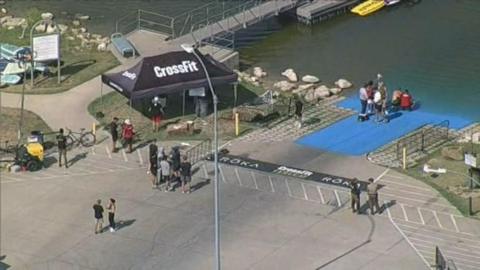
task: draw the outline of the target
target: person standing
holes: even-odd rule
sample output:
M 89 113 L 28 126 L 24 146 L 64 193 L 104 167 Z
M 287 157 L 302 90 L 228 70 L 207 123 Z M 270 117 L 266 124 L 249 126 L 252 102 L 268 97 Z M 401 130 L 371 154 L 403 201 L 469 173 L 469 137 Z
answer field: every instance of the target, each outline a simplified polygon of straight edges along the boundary
M 67 155 L 67 149 L 66 136 L 64 136 L 64 132 L 63 128 L 61 128 L 59 129 L 59 133 L 56 137 L 59 155 L 58 159 L 59 163 L 59 167 L 62 167 L 62 156 L 64 159 L 65 168 L 68 168 Z
M 116 145 L 117 145 L 118 135 L 118 118 L 116 117 L 115 116 L 110 124 L 110 131 L 112 138 L 112 151 L 114 154 L 117 150 Z
M 172 180 L 176 181 L 176 182 L 181 180 L 180 174 L 181 156 L 180 151 L 178 146 L 173 146 L 171 152 L 171 157 L 173 176 L 174 179 Z
M 400 98 L 400 106 L 402 110 L 407 110 L 412 111 L 413 101 L 412 97 L 407 89 L 402 93 L 402 94 Z
M 102 229 L 103 219 L 103 214 L 104 210 L 102 204 L 101 206 L 101 201 L 99 198 L 96 203 L 96 204 L 93 205 L 94 215 L 94 217 L 96 221 L 95 230 L 95 234 L 101 233 L 103 228 Z
M 165 155 L 161 161 L 160 160 L 160 165 L 161 181 L 164 182 L 165 182 L 165 192 L 171 191 L 170 182 L 170 165 L 168 161 L 166 156 Z
M 191 169 L 192 165 L 191 164 L 188 160 L 187 155 L 183 156 L 183 160 L 180 167 L 181 176 L 182 186 L 182 193 L 187 193 L 188 195 L 191 191 L 191 184 L 190 186 L 191 180 Z M 185 186 L 188 186 L 188 188 L 186 191 Z
M 367 116 L 366 112 L 368 101 L 368 97 L 367 90 L 368 84 L 365 84 L 364 86 L 359 89 L 359 98 L 361 105 L 361 109 L 358 117 L 358 121 L 363 121 L 367 120 Z
M 155 96 L 152 101 L 152 103 L 149 109 L 150 112 L 152 116 L 152 127 L 154 132 L 158 132 L 159 130 L 160 124 L 164 114 L 163 108 L 160 102 L 160 100 L 158 96 Z
M 108 217 L 110 229 L 109 228 L 110 232 L 115 232 L 115 227 L 116 229 L 115 223 L 115 219 L 114 221 L 116 210 L 116 200 L 112 198 L 111 197 L 107 206 L 108 213 Z
M 351 194 L 351 205 L 352 211 L 353 213 L 357 212 L 357 214 L 360 214 L 360 193 L 361 193 L 360 189 L 360 185 L 357 178 L 353 178 L 350 184 Z
M 376 212 L 380 212 L 380 207 L 378 201 L 378 184 L 374 183 L 374 179 L 373 178 L 369 178 L 368 181 L 369 181 L 369 185 L 367 187 L 368 198 L 368 202 L 370 210 L 370 214 L 374 215 Z M 374 206 L 376 209 L 376 211 L 374 211 Z
M 125 141 L 125 145 L 126 143 L 128 146 L 128 153 L 131 153 L 132 151 L 132 147 L 133 139 L 135 132 L 134 133 L 134 128 L 129 119 L 124 120 L 124 124 L 122 130 L 122 136 Z
M 153 143 L 149 145 L 149 167 L 146 173 L 151 175 L 152 186 L 152 190 L 153 189 L 158 187 L 157 179 L 158 173 L 157 175 L 158 169 L 158 149 L 156 144 L 154 143 Z
M 297 96 L 294 98 L 296 99 L 295 104 L 295 110 L 296 124 L 297 128 L 301 128 L 303 123 L 303 113 L 304 105 L 300 98 Z

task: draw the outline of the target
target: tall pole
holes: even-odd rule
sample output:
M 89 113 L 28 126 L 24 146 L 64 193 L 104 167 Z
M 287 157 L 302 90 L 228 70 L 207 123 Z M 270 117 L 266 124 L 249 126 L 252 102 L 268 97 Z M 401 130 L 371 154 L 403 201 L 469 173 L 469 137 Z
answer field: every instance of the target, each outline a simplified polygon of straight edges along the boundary
M 216 260 L 215 267 L 216 270 L 221 270 L 220 249 L 220 236 L 219 232 L 220 228 L 219 219 L 219 192 L 218 169 L 218 120 L 217 122 L 218 114 L 217 108 L 218 102 L 218 98 L 214 90 L 207 70 L 202 60 L 193 49 L 193 53 L 200 63 L 205 73 L 206 78 L 213 98 L 214 112 L 214 202 L 215 236 L 215 256 Z
M 21 107 L 20 118 L 18 136 L 18 140 L 20 143 L 20 141 L 23 136 L 23 131 L 24 113 L 24 108 L 25 90 L 26 78 L 27 72 L 27 68 L 26 64 L 25 59 L 22 60 L 24 68 L 24 73 L 22 89 L 21 102 Z

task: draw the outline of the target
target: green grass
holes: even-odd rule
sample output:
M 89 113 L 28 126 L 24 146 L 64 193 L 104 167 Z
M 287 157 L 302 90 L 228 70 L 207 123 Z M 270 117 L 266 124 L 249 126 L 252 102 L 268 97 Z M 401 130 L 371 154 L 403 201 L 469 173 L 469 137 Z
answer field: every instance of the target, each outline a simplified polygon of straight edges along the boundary
M 0 120 L 0 145 L 3 145 L 5 141 L 8 141 L 15 144 L 17 141 L 17 137 L 19 125 L 20 115 L 21 110 L 19 109 L 1 107 Z M 32 112 L 25 110 L 24 113 L 24 137 L 22 141 L 29 135 L 31 131 L 36 130 L 42 131 L 44 133 L 48 133 L 52 132 L 49 126 L 37 115 Z
M 212 137 L 212 120 L 210 116 L 204 119 L 208 124 L 201 132 L 188 136 L 178 136 L 172 137 L 167 134 L 166 129 L 166 125 L 178 122 L 182 120 L 195 120 L 194 109 L 193 102 L 187 99 L 185 110 L 185 116 L 182 115 L 182 95 L 170 95 L 165 110 L 165 120 L 162 121 L 160 132 L 153 132 L 148 109 L 151 100 L 144 100 L 133 104 L 134 109 L 131 109 L 126 98 L 115 91 L 104 96 L 102 105 L 102 98 L 95 99 L 88 107 L 89 113 L 95 117 L 100 122 L 101 126 L 106 127 L 111 121 L 114 116 L 120 119 L 130 118 L 139 136 L 141 141 L 147 141 L 152 139 L 167 140 L 202 140 Z M 216 89 L 220 100 L 219 109 L 219 133 L 222 140 L 228 140 L 235 137 L 235 132 L 234 121 L 232 117 L 233 99 L 233 90 L 231 86 L 229 87 L 217 87 Z M 238 89 L 238 104 L 240 104 L 257 97 L 257 93 L 264 92 L 259 89 L 248 88 L 243 85 L 239 84 Z M 255 124 L 241 122 L 239 126 L 240 134 L 243 134 L 257 127 Z M 102 113 L 104 117 L 98 117 L 98 112 Z
M 57 83 L 57 62 L 49 64 L 50 75 L 45 77 L 41 75 L 35 76 L 35 84 L 33 88 L 30 87 L 30 80 L 28 75 L 26 94 L 51 94 L 66 91 L 91 79 L 107 71 L 120 64 L 113 54 L 109 51 L 103 52 L 98 52 L 95 45 L 91 48 L 80 48 L 80 41 L 76 39 L 72 41 L 66 39 L 66 35 L 70 35 L 70 29 L 61 37 L 61 76 L 62 80 L 61 85 Z M 29 32 L 30 28 L 28 28 L 24 39 L 19 39 L 22 33 L 22 28 L 17 28 L 11 31 L 4 28 L 0 28 L 1 43 L 7 43 L 14 44 L 18 46 L 29 46 Z M 22 84 L 18 85 L 8 86 L 2 89 L 3 92 L 18 93 L 22 92 Z M 39 19 L 39 13 L 33 9 L 29 14 Z
M 410 168 L 405 171 L 401 170 L 402 173 L 406 173 L 411 176 L 429 185 L 435 189 L 459 210 L 463 215 L 468 216 L 470 215 L 469 211 L 468 198 L 471 196 L 473 200 L 472 209 L 475 218 L 480 218 L 480 189 L 474 189 L 472 193 L 469 189 L 469 183 L 468 178 L 463 175 L 468 175 L 468 166 L 464 164 L 464 161 L 457 161 L 446 158 L 441 155 L 441 151 L 440 149 L 418 162 L 417 166 Z M 434 168 L 447 168 L 447 174 L 426 174 L 422 172 L 423 164 L 428 163 Z M 453 143 L 452 145 L 458 146 L 459 144 L 465 150 L 471 151 L 472 149 L 478 153 L 480 153 L 480 146 L 476 145 Z M 458 174 L 451 172 L 457 172 Z

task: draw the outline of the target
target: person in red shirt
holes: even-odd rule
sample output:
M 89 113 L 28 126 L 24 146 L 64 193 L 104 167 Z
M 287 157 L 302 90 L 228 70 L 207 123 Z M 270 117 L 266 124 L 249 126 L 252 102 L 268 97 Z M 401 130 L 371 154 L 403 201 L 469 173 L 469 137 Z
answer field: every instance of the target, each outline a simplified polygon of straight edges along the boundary
M 413 102 L 412 96 L 410 94 L 408 90 L 405 90 L 402 94 L 400 98 L 400 106 L 402 110 L 407 110 L 411 111 L 412 110 Z
M 128 146 L 128 152 L 131 153 L 132 151 L 132 147 L 133 139 L 135 132 L 134 133 L 134 128 L 129 119 L 126 119 L 122 127 L 122 136 L 125 142 Z

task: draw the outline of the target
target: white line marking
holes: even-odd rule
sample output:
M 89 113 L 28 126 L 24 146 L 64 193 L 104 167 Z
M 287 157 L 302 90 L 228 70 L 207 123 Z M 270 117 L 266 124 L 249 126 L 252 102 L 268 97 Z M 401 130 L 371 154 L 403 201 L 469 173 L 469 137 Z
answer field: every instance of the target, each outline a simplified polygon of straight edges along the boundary
M 96 147 L 92 147 L 91 150 L 92 155 L 96 155 L 95 148 Z
M 223 182 L 226 183 L 227 183 L 227 182 L 224 175 L 223 171 L 222 166 L 219 166 L 219 172 Z
M 251 175 L 254 182 L 255 188 L 255 189 L 259 190 L 255 175 L 256 174 L 252 171 L 251 170 Z
M 471 250 L 467 248 L 459 248 L 455 246 L 452 245 L 448 245 L 448 248 L 444 246 L 443 245 L 442 250 L 445 250 L 449 252 L 447 253 L 456 253 L 462 255 L 462 256 L 480 258 L 479 252 L 474 250 Z M 415 245 L 419 245 L 431 248 L 433 249 L 436 245 L 440 244 L 439 243 L 418 238 L 409 236 L 410 239 L 416 242 L 423 242 L 427 244 L 423 244 L 415 243 Z M 455 249 L 459 251 L 452 251 L 452 249 Z
M 422 225 L 425 225 L 425 222 L 422 214 L 420 208 L 417 207 L 417 211 L 419 215 Z
M 272 179 L 271 180 L 271 176 L 268 176 L 268 177 L 270 184 L 271 188 L 271 192 L 273 192 L 274 194 L 275 191 Z
M 136 151 L 138 155 L 139 161 L 141 166 L 143 166 L 143 158 L 141 153 L 141 149 L 137 149 L 137 151 Z
M 462 232 L 457 233 L 453 230 L 444 229 L 444 231 L 448 232 L 448 233 L 446 233 L 439 231 L 437 226 L 428 225 L 425 225 L 427 228 L 411 226 L 407 224 L 404 224 L 400 223 L 401 226 L 407 227 L 413 229 L 417 231 L 421 230 L 426 232 L 440 235 L 443 237 L 451 237 L 455 239 L 455 240 L 460 239 L 464 242 L 469 241 L 475 242 L 475 245 L 479 245 L 480 241 L 474 239 L 479 236 L 478 235 Z M 470 238 L 466 238 L 458 235 L 453 235 L 447 234 L 450 233 L 461 234 L 469 237 Z M 436 229 L 432 230 L 428 228 Z M 443 239 L 439 238 L 437 238 L 441 240 Z M 422 234 L 422 236 L 426 236 L 424 235 Z M 414 222 L 409 222 L 412 223 Z M 472 238 L 473 235 L 473 240 Z
M 127 157 L 126 152 L 123 148 L 122 150 L 122 154 L 125 162 L 128 162 L 128 158 Z
M 446 208 L 454 209 L 457 210 L 453 206 L 445 204 L 436 203 L 432 203 L 428 201 L 415 199 L 407 197 L 401 196 L 396 195 L 388 193 L 379 193 L 383 196 L 389 197 L 398 198 L 406 200 L 419 202 L 424 204 L 428 204 L 428 205 L 441 207 Z
M 456 231 L 459 232 L 460 232 L 460 231 L 456 222 L 455 217 L 451 214 L 450 213 L 450 217 L 452 221 L 452 222 L 454 225 Z
M 385 174 L 389 172 L 390 169 L 388 168 L 376 178 L 374 179 L 374 183 L 381 179 Z
M 205 179 L 208 179 L 209 177 L 207 169 L 205 164 L 204 162 L 202 166 L 205 177 Z
M 404 177 L 399 176 L 390 174 L 386 176 L 399 179 L 404 179 Z
M 289 187 L 287 178 L 285 178 L 285 183 L 287 188 L 288 194 L 290 197 L 293 197 L 291 192 L 290 187 Z
M 322 204 L 325 204 L 325 200 L 321 190 L 320 186 L 317 186 L 317 190 L 319 194 Z
M 387 210 L 387 211 L 390 222 L 392 223 L 397 230 L 407 242 L 414 250 L 417 254 L 422 260 L 429 269 L 432 266 L 428 262 L 419 251 L 412 243 L 405 234 L 398 226 L 393 220 L 390 211 L 388 207 Z M 384 201 L 385 204 L 388 204 L 386 203 L 388 202 Z
M 403 204 L 400 204 L 403 214 L 405 220 L 408 222 L 409 220 L 407 215 L 406 210 Z
M 441 224 L 436 211 L 432 210 L 431 210 L 437 223 L 440 228 L 443 228 L 442 224 Z
M 107 154 L 110 160 L 111 158 L 112 160 L 112 156 L 108 147 L 108 146 L 105 145 L 105 149 Z
M 409 187 L 416 189 L 418 189 L 426 191 L 433 193 L 435 193 L 430 189 L 421 187 L 407 184 L 403 183 L 395 182 L 396 181 L 391 181 L 383 179 L 381 179 L 380 182 L 384 182 L 393 184 L 402 186 Z
M 337 201 L 338 207 L 341 207 L 342 205 L 340 198 L 336 189 L 334 189 L 334 193 Z
M 238 169 L 236 167 L 234 170 L 238 181 L 240 186 L 243 186 L 241 179 L 239 175 Z
M 307 200 L 309 200 L 308 197 L 305 187 L 303 183 L 301 183 L 302 188 L 304 193 L 305 200 L 309 201 Z

